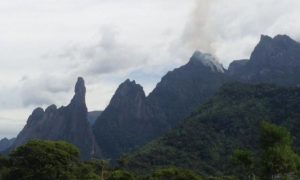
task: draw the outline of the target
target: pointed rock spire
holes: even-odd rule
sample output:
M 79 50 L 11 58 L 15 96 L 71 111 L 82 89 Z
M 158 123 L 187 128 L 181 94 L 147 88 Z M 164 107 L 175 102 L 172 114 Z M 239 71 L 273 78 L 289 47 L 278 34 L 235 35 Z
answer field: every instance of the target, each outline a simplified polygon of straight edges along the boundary
M 127 80 L 120 84 L 113 97 L 111 100 L 110 105 L 114 106 L 118 106 L 122 104 L 128 104 L 128 103 L 136 101 L 138 99 L 145 99 L 145 94 L 142 86 L 138 84 L 133 80 L 134 81 L 130 81 L 128 78 Z
M 85 102 L 85 98 L 86 90 L 83 78 L 79 77 L 75 86 L 75 94 L 69 105 L 58 108 L 54 105 L 49 106 L 45 111 L 43 109 L 39 108 L 33 111 L 32 115 L 29 118 L 26 125 L 18 135 L 17 138 L 12 147 L 15 148 L 25 143 L 31 139 L 63 140 L 73 144 L 80 149 L 80 155 L 82 159 L 88 159 L 95 155 L 100 155 L 100 150 L 98 146 L 95 142 L 94 136 L 91 128 L 88 123 L 87 116 L 87 108 Z
M 86 89 L 84 79 L 82 77 L 78 77 L 75 87 L 76 88 L 74 90 L 75 94 L 71 102 L 71 104 L 84 104 L 85 106 L 85 101 Z
M 85 95 L 86 91 L 84 79 L 82 77 L 78 77 L 77 84 L 76 82 L 75 89 L 75 94 L 84 95 Z

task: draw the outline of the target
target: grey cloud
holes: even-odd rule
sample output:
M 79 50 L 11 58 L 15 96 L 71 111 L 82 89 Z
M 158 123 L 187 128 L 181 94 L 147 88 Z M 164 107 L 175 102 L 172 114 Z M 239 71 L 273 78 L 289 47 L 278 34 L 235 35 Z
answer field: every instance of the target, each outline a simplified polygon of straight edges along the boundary
M 248 58 L 251 52 L 258 41 L 261 34 L 267 34 L 271 36 L 278 34 L 288 34 L 293 37 L 297 38 L 300 30 L 300 22 L 295 19 L 299 13 L 300 4 L 298 0 L 288 0 L 284 1 L 270 0 L 267 1 L 255 0 L 250 1 L 246 0 L 213 0 L 200 0 L 195 2 L 197 4 L 186 25 L 185 30 L 179 41 L 184 47 L 190 51 L 196 49 L 216 55 L 226 66 L 234 59 L 241 58 Z
M 132 69 L 136 69 L 146 64 L 148 59 L 147 55 L 140 50 L 118 40 L 116 31 L 109 27 L 106 27 L 101 30 L 101 38 L 98 42 L 93 45 L 85 46 L 83 47 L 78 45 L 67 49 L 57 57 L 68 59 L 71 63 L 72 62 L 76 72 L 84 74 L 88 76 L 93 75 L 100 75 L 119 72 L 126 71 Z
M 0 119 L 0 129 L 1 135 L 0 139 L 4 137 L 11 138 L 16 136 L 16 129 L 21 129 L 23 125 L 23 123 L 15 123 L 11 121 L 17 121 L 14 119 L 8 119 L 0 117 L 1 121 Z M 10 122 L 6 121 L 9 120 Z
M 21 103 L 19 95 L 19 87 L 17 86 L 8 86 L 4 87 L 1 87 L 0 90 L 0 94 L 1 94 L 0 98 L 1 110 L 8 109 L 18 108 L 22 106 Z
M 191 16 L 190 21 L 187 22 L 183 35 L 182 35 L 180 43 L 188 48 L 194 48 L 192 49 L 198 48 L 205 52 L 212 53 L 214 53 L 213 43 L 214 43 L 216 36 L 216 24 L 214 24 L 212 20 L 213 17 L 211 13 L 211 9 L 214 1 L 208 0 L 199 0 L 201 1 L 197 1 L 195 9 L 192 13 Z
M 58 77 L 53 75 L 42 75 L 38 77 L 34 78 L 29 78 L 27 77 L 22 79 L 21 84 L 22 84 L 21 88 L 21 92 L 22 102 L 24 106 L 38 106 L 49 105 L 55 103 L 62 103 L 65 101 L 66 97 L 65 97 L 71 90 L 73 88 L 71 78 L 68 77 L 61 74 L 62 77 Z M 61 101 L 57 102 L 54 101 L 58 99 Z

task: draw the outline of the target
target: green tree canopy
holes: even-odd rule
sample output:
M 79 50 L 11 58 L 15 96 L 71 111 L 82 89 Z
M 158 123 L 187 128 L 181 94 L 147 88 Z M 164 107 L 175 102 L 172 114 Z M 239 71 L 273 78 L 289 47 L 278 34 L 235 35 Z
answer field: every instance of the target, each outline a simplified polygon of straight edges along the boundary
M 64 142 L 45 141 L 37 140 L 32 140 L 26 144 L 19 147 L 10 154 L 11 170 L 7 178 L 8 179 L 28 179 L 32 180 L 37 179 L 41 180 L 54 179 L 73 179 L 73 172 L 79 161 L 79 150 L 72 145 Z
M 233 154 L 231 160 L 237 165 L 242 166 L 244 170 L 243 174 L 245 174 L 248 179 L 255 179 L 255 172 L 260 172 L 261 179 L 267 179 L 271 180 L 276 179 L 298 179 L 300 170 L 300 156 L 292 150 L 292 138 L 290 132 L 286 128 L 282 127 L 266 122 L 262 122 L 260 132 L 260 145 L 259 154 L 255 159 L 250 151 L 246 150 L 236 150 Z M 249 175 L 252 174 L 252 176 Z
M 231 161 L 234 162 L 232 163 L 240 167 L 243 172 L 243 173 L 247 175 L 248 179 L 251 179 L 254 175 L 254 168 L 255 164 L 254 157 L 252 152 L 248 150 L 245 150 L 237 149 L 233 154 L 231 157 Z
M 200 180 L 202 179 L 201 176 L 200 176 L 189 170 L 173 167 L 169 167 L 171 168 L 167 168 L 159 169 L 155 171 L 150 179 L 153 180 L 180 180 L 184 179 L 193 180 Z
M 262 152 L 261 156 L 262 176 L 265 178 L 269 179 L 289 177 L 297 176 L 297 173 L 299 173 L 300 163 L 300 159 L 299 155 L 294 152 L 291 145 L 292 143 L 292 139 L 289 131 L 286 129 L 270 123 L 263 122 L 261 126 L 261 144 Z

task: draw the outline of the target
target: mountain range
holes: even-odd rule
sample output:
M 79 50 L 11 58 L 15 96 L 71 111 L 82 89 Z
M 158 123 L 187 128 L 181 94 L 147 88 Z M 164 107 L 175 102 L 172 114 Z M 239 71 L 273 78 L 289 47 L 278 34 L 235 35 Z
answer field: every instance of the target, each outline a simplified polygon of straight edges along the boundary
M 49 106 L 46 110 L 39 108 L 35 109 L 23 129 L 18 135 L 10 149 L 20 146 L 31 139 L 65 140 L 79 147 L 82 152 L 82 156 L 85 160 L 94 156 L 111 159 L 117 159 L 120 155 L 134 151 L 156 138 L 170 136 L 174 139 L 179 138 L 173 134 L 181 129 L 188 120 L 183 121 L 204 103 L 212 102 L 211 97 L 215 98 L 224 91 L 224 84 L 239 82 L 247 84 L 254 84 L 269 83 L 285 87 L 300 86 L 300 44 L 286 35 L 278 35 L 273 38 L 262 35 L 260 41 L 253 51 L 249 60 L 241 60 L 233 61 L 227 70 L 211 55 L 197 51 L 193 54 L 188 63 L 167 73 L 147 97 L 144 92 L 143 87 L 134 81 L 126 80 L 118 87 L 109 104 L 93 123 L 93 120 L 88 121 L 88 114 L 85 102 L 85 88 L 83 79 L 79 78 L 75 87 L 75 94 L 69 106 L 58 108 L 54 105 Z M 216 173 L 224 169 L 208 162 L 196 166 L 203 168 L 205 173 L 211 172 Z M 210 136 L 221 136 L 213 130 L 209 134 L 198 133 L 195 129 L 192 135 L 187 135 L 190 139 L 193 135 L 200 139 Z M 203 127 L 210 129 L 209 121 L 199 120 L 201 125 L 195 124 L 199 131 L 204 130 Z M 163 144 L 158 149 L 166 147 L 165 143 L 175 143 L 171 141 L 166 141 L 158 140 L 153 143 Z M 243 93 L 238 90 L 225 94 L 234 99 L 234 93 Z M 150 163 L 151 152 L 148 154 L 140 151 Z M 206 104 L 207 115 L 215 106 L 210 107 Z M 216 160 L 194 155 L 205 161 Z M 228 126 L 222 124 L 219 130 L 227 130 Z M 145 163 L 141 157 L 137 156 L 133 158 Z M 183 139 L 183 144 L 194 141 Z M 205 151 L 202 146 L 195 146 L 201 151 Z M 222 152 L 216 152 L 215 156 L 222 156 Z M 206 141 L 198 141 L 194 143 L 209 143 Z M 235 90 L 240 85 L 230 86 Z M 153 166 L 162 164 L 153 162 Z M 217 148 L 225 148 L 222 144 Z M 220 116 L 225 112 L 220 111 Z M 256 86 L 246 88 L 258 88 Z M 228 134 L 222 134 L 225 138 Z M 140 167 L 134 163 L 133 166 Z M 218 91 L 218 95 L 213 97 Z M 209 166 L 214 168 L 209 170 Z
M 224 68 L 219 64 L 215 60 L 210 54 L 203 54 L 198 51 L 196 51 L 187 64 L 172 71 L 167 73 L 157 85 L 153 91 L 146 97 L 142 87 L 134 81 L 127 80 L 119 86 L 106 109 L 103 112 L 94 125 L 93 129 L 98 143 L 106 157 L 115 158 L 126 152 L 132 151 L 141 145 L 169 130 L 176 125 L 178 121 L 187 116 L 193 109 L 213 95 L 220 86 L 228 80 L 224 73 Z
M 95 140 L 94 135 L 88 121 L 87 116 L 88 114 L 85 99 L 86 90 L 85 85 L 83 78 L 79 77 L 75 86 L 75 94 L 68 106 L 57 108 L 56 105 L 51 105 L 45 109 L 39 108 L 35 109 L 29 117 L 25 126 L 20 133 L 19 133 L 11 147 L 14 149 L 15 148 L 25 143 L 31 139 L 58 140 L 63 140 L 71 143 L 78 147 L 81 151 L 81 157 L 84 159 L 88 159 L 94 156 L 100 156 L 100 150 Z

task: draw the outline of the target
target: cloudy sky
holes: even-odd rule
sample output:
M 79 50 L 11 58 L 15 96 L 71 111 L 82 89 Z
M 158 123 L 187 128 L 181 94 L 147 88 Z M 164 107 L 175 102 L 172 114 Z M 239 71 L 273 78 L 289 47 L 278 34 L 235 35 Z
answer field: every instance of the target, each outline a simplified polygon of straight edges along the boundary
M 300 40 L 300 0 L 250 0 L 104 0 L 9 0 L 0 0 L 0 138 L 16 136 L 25 124 L 28 117 L 34 108 L 47 106 L 54 103 L 59 106 L 67 104 L 73 95 L 73 87 L 78 76 L 82 76 L 86 79 L 87 93 L 87 103 L 89 110 L 97 110 L 104 109 L 119 84 L 127 78 L 134 79 L 143 86 L 147 94 L 153 89 L 164 73 L 187 62 L 192 53 L 196 49 L 214 54 L 226 68 L 232 60 L 248 58 L 259 39 L 261 34 L 273 36 L 277 34 L 287 34 L 296 40 Z

